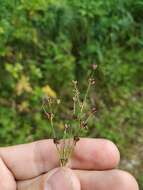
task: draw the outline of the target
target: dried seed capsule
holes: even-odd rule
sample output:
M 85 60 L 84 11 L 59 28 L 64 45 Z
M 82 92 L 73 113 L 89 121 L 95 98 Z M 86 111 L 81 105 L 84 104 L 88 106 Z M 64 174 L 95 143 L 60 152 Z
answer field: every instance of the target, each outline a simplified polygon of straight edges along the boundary
M 65 131 L 69 129 L 70 126 L 67 124 L 66 125 L 65 123 L 64 128 Z
M 93 86 L 96 82 L 95 79 L 91 78 L 90 77 L 89 81 Z
M 53 140 L 54 144 L 59 144 L 60 143 L 59 139 L 55 138 Z
M 47 112 L 45 113 L 47 117 L 49 120 L 53 119 L 54 115 L 53 113 Z
M 72 98 L 74 102 L 78 100 L 76 99 L 78 98 L 74 97 Z
M 50 99 L 50 97 L 45 95 L 43 98 L 43 103 L 49 103 Z
M 61 100 L 59 99 L 57 99 L 57 104 L 60 104 L 61 102 Z
M 83 120 L 80 124 L 80 128 L 87 129 L 88 127 L 86 122 L 84 121 Z
M 73 85 L 74 84 L 77 84 L 77 81 L 76 80 L 72 80 Z
M 95 107 L 91 109 L 93 110 L 90 112 L 95 113 L 97 112 L 97 109 Z
M 76 142 L 80 140 L 81 139 L 77 136 L 74 136 L 74 141 L 76 141 Z
M 47 112 L 45 113 L 48 119 L 50 120 L 51 119 L 51 115 L 53 115 L 49 112 Z
M 75 121 L 76 120 L 78 119 L 77 115 L 74 114 L 72 117 Z
M 95 70 L 96 70 L 97 66 L 97 64 L 92 64 L 92 69 Z

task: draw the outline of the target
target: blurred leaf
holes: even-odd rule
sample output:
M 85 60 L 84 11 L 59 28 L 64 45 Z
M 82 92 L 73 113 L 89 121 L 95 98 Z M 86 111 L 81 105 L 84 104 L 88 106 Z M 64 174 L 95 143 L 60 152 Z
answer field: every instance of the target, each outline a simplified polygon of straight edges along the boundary
M 57 98 L 55 97 L 57 96 L 55 91 L 48 85 L 44 86 L 42 89 L 44 94 L 53 98 Z
M 32 92 L 32 88 L 29 82 L 29 78 L 24 75 L 22 75 L 16 86 L 16 94 L 19 95 L 20 95 L 25 92 L 31 93 Z

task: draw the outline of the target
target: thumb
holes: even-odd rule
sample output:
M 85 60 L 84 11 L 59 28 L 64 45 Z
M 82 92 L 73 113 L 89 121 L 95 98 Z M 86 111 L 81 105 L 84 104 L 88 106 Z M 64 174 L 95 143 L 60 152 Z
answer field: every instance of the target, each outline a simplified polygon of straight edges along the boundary
M 46 185 L 46 189 L 44 190 L 68 190 L 66 189 L 71 190 L 80 190 L 80 184 L 78 179 L 74 172 L 71 169 L 67 168 L 59 168 L 52 174 L 51 175 L 48 179 Z
M 53 170 L 50 171 L 50 172 L 40 176 L 34 179 L 25 181 L 18 182 L 17 187 L 18 190 L 62 190 L 80 190 L 80 183 L 77 177 L 74 172 L 71 169 L 64 167 L 60 168 L 57 168 Z

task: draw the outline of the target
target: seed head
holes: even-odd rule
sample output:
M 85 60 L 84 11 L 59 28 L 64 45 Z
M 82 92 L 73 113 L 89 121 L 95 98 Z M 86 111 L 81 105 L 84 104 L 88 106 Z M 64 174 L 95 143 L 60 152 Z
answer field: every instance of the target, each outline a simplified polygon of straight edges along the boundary
M 61 102 L 61 100 L 59 99 L 57 99 L 57 104 L 60 104 Z
M 64 126 L 64 130 L 67 131 L 69 129 L 70 125 L 66 124 Z
M 95 79 L 91 78 L 90 77 L 89 81 L 93 86 L 95 83 Z
M 77 85 L 77 81 L 76 80 L 72 80 L 72 83 L 75 85 Z
M 45 95 L 44 97 L 43 95 L 43 100 L 44 102 L 48 101 L 49 97 Z
M 74 141 L 76 142 L 80 140 L 80 138 L 78 136 L 74 136 Z
M 48 119 L 51 120 L 53 118 L 53 114 L 49 112 L 47 112 L 45 113 Z
M 60 144 L 60 143 L 59 139 L 55 138 L 53 140 L 54 144 Z
M 87 129 L 88 128 L 87 123 L 88 122 L 82 121 L 80 123 L 80 128 Z
M 95 70 L 96 70 L 97 66 L 97 64 L 92 64 L 92 69 Z
M 93 114 L 97 112 L 97 110 L 94 106 L 91 111 Z
M 75 97 L 73 97 L 73 101 L 76 102 L 77 100 L 77 98 Z
M 73 114 L 75 115 L 72 116 L 74 120 L 77 120 L 78 119 L 77 115 Z

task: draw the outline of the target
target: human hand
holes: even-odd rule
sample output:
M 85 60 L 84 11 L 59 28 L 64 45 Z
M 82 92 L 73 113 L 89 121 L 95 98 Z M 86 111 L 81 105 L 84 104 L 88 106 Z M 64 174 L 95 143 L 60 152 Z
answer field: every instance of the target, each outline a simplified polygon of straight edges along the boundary
M 69 168 L 60 168 L 59 166 L 58 157 L 55 146 L 52 140 L 45 140 L 34 142 L 33 143 L 4 148 L 0 148 L 0 190 L 138 190 L 139 188 L 134 178 L 129 174 L 121 170 L 115 169 L 119 162 L 119 152 L 115 145 L 111 142 L 107 140 L 103 139 L 81 139 L 76 145 L 74 154 L 68 165 Z

